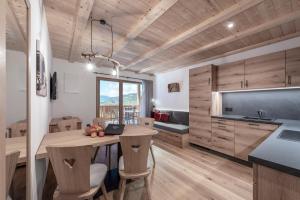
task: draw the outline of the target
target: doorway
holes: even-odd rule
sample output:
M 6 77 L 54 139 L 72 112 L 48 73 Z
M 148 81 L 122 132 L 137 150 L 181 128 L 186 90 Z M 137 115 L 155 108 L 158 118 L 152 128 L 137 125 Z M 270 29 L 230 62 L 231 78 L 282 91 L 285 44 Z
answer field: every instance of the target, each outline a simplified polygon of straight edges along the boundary
M 104 120 L 106 124 L 112 123 L 117 124 L 137 124 L 137 120 L 140 115 L 141 107 L 141 88 L 142 86 L 140 82 L 129 81 L 123 80 L 102 78 L 98 77 L 96 84 L 97 84 L 96 107 L 97 111 L 96 112 L 96 116 Z

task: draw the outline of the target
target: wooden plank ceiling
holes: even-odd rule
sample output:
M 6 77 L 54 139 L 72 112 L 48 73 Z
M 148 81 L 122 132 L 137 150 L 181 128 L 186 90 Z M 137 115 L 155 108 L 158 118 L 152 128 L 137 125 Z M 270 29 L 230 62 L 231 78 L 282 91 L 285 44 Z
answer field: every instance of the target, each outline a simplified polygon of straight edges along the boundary
M 6 44 L 8 49 L 19 51 L 23 51 L 24 52 L 26 48 L 26 11 L 26 5 L 24 0 L 9 0 L 7 4 L 6 20 Z
M 90 15 L 97 19 L 105 19 L 108 23 L 113 25 L 114 33 L 114 52 L 113 57 L 125 66 L 124 70 L 130 70 L 142 73 L 156 73 L 190 65 L 225 55 L 290 38 L 300 36 L 300 0 L 63 0 L 45 0 L 47 18 L 54 57 L 74 61 L 85 62 L 80 56 L 81 52 L 90 50 L 90 28 L 89 19 Z M 94 36 L 94 50 L 109 56 L 111 49 L 111 36 L 109 30 L 102 25 L 95 23 L 93 32 Z M 110 64 L 97 59 L 97 67 L 111 67 Z M 231 30 L 226 27 L 228 22 L 234 22 L 235 26 Z

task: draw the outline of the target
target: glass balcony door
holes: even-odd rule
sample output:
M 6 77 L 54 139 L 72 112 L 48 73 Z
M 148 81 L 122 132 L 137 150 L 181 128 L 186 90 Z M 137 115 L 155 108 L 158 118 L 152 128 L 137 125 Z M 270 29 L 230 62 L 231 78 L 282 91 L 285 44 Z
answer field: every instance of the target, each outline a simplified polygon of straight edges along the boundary
M 121 85 L 120 87 L 120 82 L 116 81 L 101 79 L 97 81 L 98 87 L 98 95 L 97 102 L 98 100 L 97 117 L 98 117 L 104 120 L 106 124 L 112 123 L 115 124 L 119 124 L 121 120 L 120 111 L 120 91 Z
M 128 82 L 124 82 L 123 85 L 123 117 L 124 115 L 123 122 L 126 124 L 137 124 L 137 118 L 139 117 L 140 113 L 140 83 Z
M 114 79 L 97 78 L 97 107 L 96 116 L 104 120 L 106 124 L 112 123 L 117 124 L 121 123 L 126 124 L 137 124 L 137 119 L 140 114 L 141 88 L 141 83 L 136 82 L 132 82 Z

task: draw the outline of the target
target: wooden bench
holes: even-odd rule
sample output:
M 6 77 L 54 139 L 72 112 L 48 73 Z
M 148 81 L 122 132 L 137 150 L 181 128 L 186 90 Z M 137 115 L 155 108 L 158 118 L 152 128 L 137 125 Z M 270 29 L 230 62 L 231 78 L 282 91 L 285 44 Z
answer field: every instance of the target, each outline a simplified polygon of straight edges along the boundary
M 188 140 L 189 134 L 187 133 L 184 134 L 178 133 L 173 132 L 157 128 L 153 128 L 158 131 L 158 134 L 153 137 L 160 140 L 161 140 L 165 142 L 179 147 L 182 148 L 186 147 L 189 143 Z

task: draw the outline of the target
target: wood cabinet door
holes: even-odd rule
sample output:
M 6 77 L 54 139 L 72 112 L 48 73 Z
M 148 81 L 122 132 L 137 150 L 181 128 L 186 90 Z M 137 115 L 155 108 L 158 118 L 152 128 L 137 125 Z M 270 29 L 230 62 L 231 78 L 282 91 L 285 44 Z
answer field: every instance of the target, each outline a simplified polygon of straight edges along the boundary
M 300 179 L 299 177 L 264 166 L 256 164 L 254 164 L 253 167 L 254 186 L 253 191 L 253 200 L 298 200 L 300 196 Z
M 197 104 L 191 103 L 190 102 L 189 122 L 189 126 L 190 142 L 196 144 L 209 148 L 211 144 L 211 137 L 212 133 L 211 132 L 211 127 L 210 106 L 210 101 L 198 101 Z
M 278 125 L 268 124 L 259 123 L 247 122 L 236 122 L 235 131 L 235 157 L 248 161 L 248 155 L 262 142 L 276 129 L 278 128 Z
M 285 87 L 285 52 L 279 52 L 248 59 L 245 62 L 245 88 L 252 89 L 275 88 Z
M 189 83 L 189 102 L 190 106 L 189 113 L 189 134 L 190 132 L 189 138 L 190 142 L 196 144 L 206 147 L 210 147 L 211 143 L 211 93 L 215 85 L 214 77 L 211 75 L 214 73 L 215 67 L 210 65 L 211 66 L 206 66 L 192 69 L 190 70 Z
M 232 156 L 234 156 L 234 121 L 228 120 L 224 120 L 219 122 L 214 119 L 212 119 L 212 149 L 219 152 Z
M 217 87 L 218 91 L 238 90 L 239 90 L 244 88 L 244 83 L 245 65 L 244 67 L 245 61 L 240 61 L 238 62 L 237 62 L 221 65 L 217 67 Z
M 300 86 L 300 48 L 294 48 L 296 49 L 287 50 L 286 53 L 286 86 L 289 87 Z

